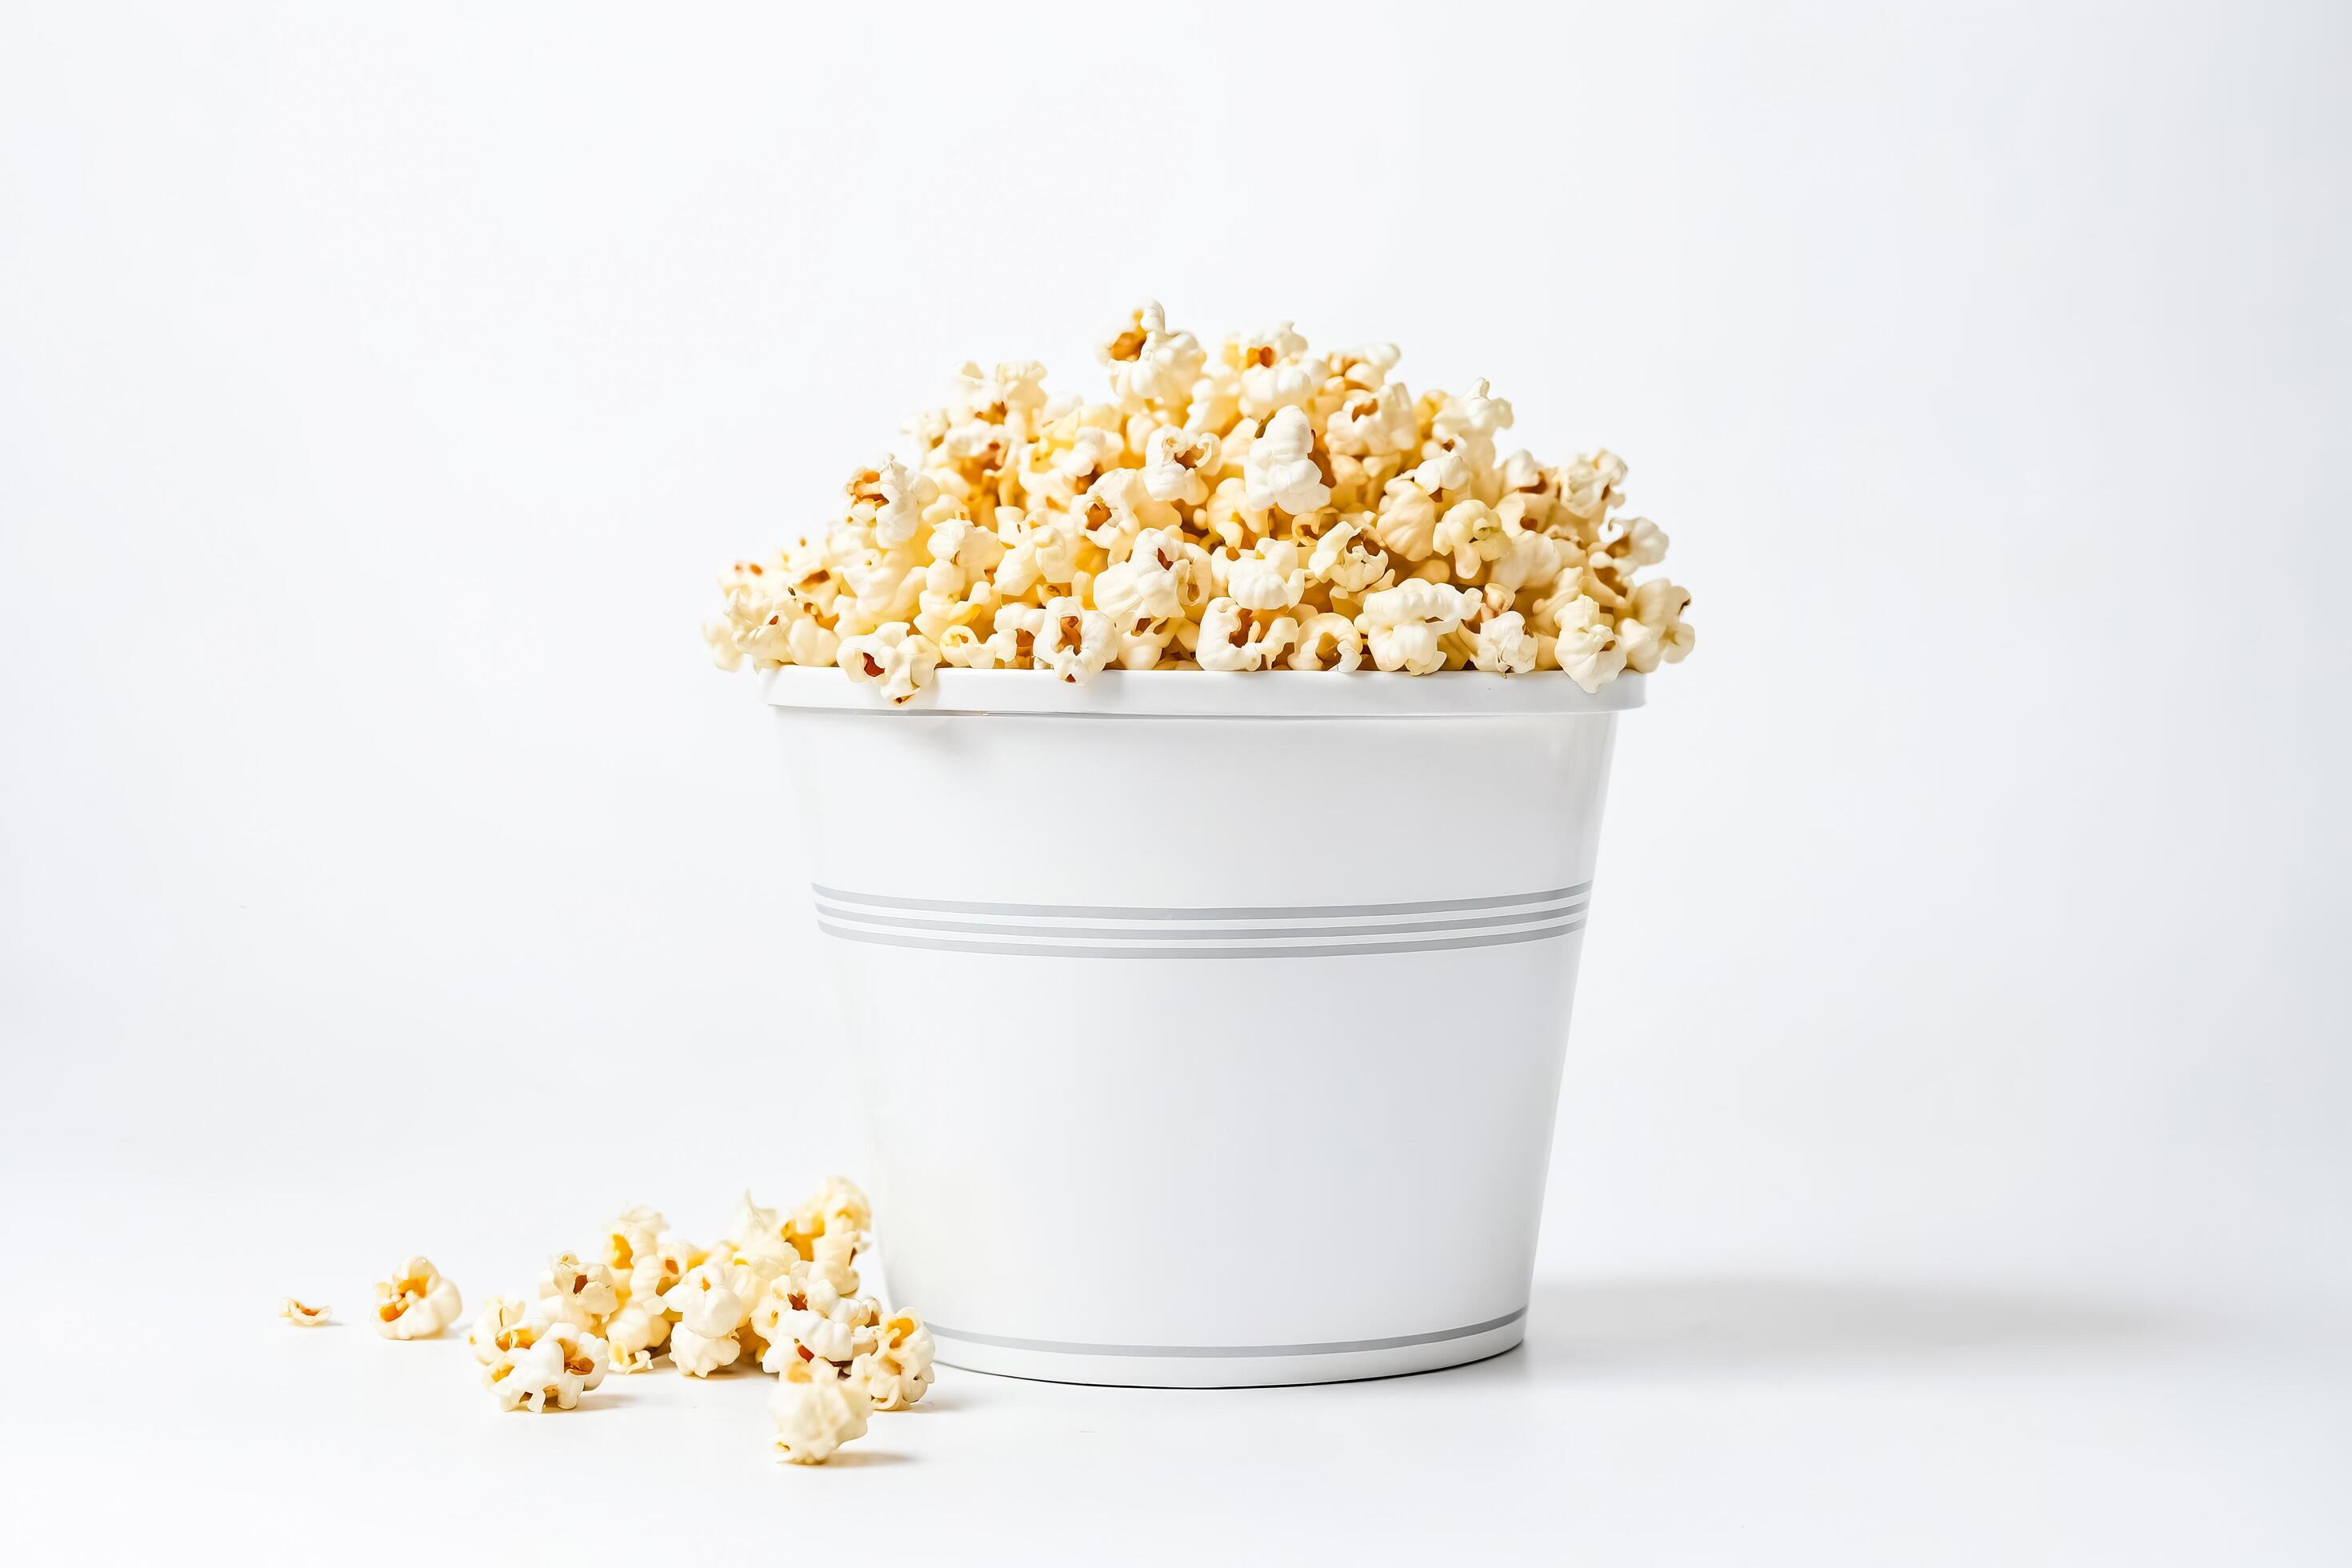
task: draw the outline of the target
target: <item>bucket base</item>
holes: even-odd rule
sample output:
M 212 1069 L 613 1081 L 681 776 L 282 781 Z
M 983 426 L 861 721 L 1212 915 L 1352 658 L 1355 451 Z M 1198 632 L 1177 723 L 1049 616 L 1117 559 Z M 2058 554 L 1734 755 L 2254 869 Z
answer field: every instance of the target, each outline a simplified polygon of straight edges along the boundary
M 1383 1340 L 1313 1345 L 1237 1347 L 1230 1352 L 1210 1348 L 1057 1344 L 963 1332 L 931 1324 L 938 1362 L 959 1369 L 1034 1380 L 1093 1385 L 1183 1388 L 1229 1388 L 1353 1381 L 1437 1370 L 1486 1359 L 1519 1345 L 1525 1336 L 1525 1308 L 1500 1319 L 1455 1330 Z

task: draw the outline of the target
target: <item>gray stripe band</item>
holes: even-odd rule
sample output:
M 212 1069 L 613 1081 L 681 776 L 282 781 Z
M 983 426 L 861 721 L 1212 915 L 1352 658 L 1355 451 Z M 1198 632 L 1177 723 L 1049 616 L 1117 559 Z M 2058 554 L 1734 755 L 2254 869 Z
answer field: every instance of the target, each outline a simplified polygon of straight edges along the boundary
M 1568 887 L 1515 895 L 1386 904 L 1171 909 L 997 903 L 924 900 L 853 893 L 812 883 L 812 890 L 818 896 L 833 902 L 949 914 L 1124 919 L 1165 921 L 1329 917 L 1334 918 L 1373 917 L 1466 910 L 1486 910 L 1557 901 L 1590 890 L 1589 880 Z
M 1480 929 L 1530 924 L 1584 913 L 1585 902 L 1580 900 L 1528 911 L 1466 919 L 1460 917 L 1368 925 L 1259 927 L 1211 926 L 1181 931 L 1150 927 L 1050 926 L 931 920 L 873 913 L 822 903 L 817 906 L 820 918 L 897 929 L 960 931 L 1011 937 L 1075 937 L 1173 941 L 1200 939 L 1347 937 L 1440 931 L 1468 931 Z
M 1329 1354 L 1387 1350 L 1465 1338 L 1506 1327 L 1525 1318 L 1528 1309 L 1524 1307 L 1486 1321 L 1463 1327 L 1398 1336 L 1354 1341 L 1247 1346 L 1184 1346 L 1131 1345 L 1052 1342 L 956 1331 L 933 1322 L 928 1325 L 934 1336 L 1005 1349 L 1076 1355 L 1164 1358 L 1255 1358 Z
M 945 952 L 1003 955 L 1110 959 L 1233 959 L 1384 955 L 1507 945 L 1563 936 L 1583 929 L 1583 919 L 1528 931 L 1402 942 L 1370 942 L 1288 947 L 1258 943 L 1220 947 L 1194 946 L 1095 946 L 976 942 L 889 933 L 841 927 L 820 918 L 819 928 L 829 935 L 857 942 Z

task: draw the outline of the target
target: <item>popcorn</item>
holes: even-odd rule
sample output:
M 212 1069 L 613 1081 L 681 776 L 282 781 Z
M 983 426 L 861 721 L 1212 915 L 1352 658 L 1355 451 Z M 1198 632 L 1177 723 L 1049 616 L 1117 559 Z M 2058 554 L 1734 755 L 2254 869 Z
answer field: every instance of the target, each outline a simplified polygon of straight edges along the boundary
M 1290 668 L 1304 670 L 1335 669 L 1342 672 L 1359 669 L 1362 661 L 1361 638 L 1353 621 L 1344 615 L 1328 612 L 1312 616 L 1300 626 L 1297 647 L 1289 658 Z
M 704 1378 L 736 1363 L 742 1352 L 733 1333 L 708 1335 L 681 1324 L 672 1329 L 669 1340 L 669 1354 L 674 1364 L 686 1375 Z
M 1100 611 L 1087 609 L 1077 597 L 1060 597 L 1049 601 L 1045 607 L 1044 637 L 1035 643 L 1034 658 L 1059 679 L 1075 685 L 1099 672 L 1118 652 L 1118 633 L 1111 617 Z
M 1438 645 L 1443 636 L 1458 628 L 1476 597 L 1437 583 L 1414 580 L 1367 596 L 1361 621 L 1375 664 L 1383 670 L 1426 674 L 1444 667 L 1444 658 Z
M 1253 552 L 1234 559 L 1226 571 L 1227 593 L 1241 608 L 1255 611 L 1279 611 L 1297 605 L 1303 596 L 1308 574 L 1299 563 L 1299 547 L 1295 542 L 1286 540 L 1262 540 Z
M 384 1337 L 403 1340 L 433 1337 L 456 1320 L 462 1307 L 457 1289 L 424 1257 L 412 1257 L 404 1261 L 390 1280 L 376 1283 L 378 1332 Z
M 557 1320 L 485 1367 L 483 1385 L 491 1391 L 504 1410 L 569 1410 L 576 1407 L 583 1393 L 599 1386 L 606 1373 L 605 1342 L 568 1323 Z
M 657 1298 L 631 1299 L 605 1322 L 605 1333 L 613 1370 L 629 1374 L 650 1367 L 654 1353 L 667 1342 L 672 1331 L 670 1321 Z
M 706 1376 L 734 1363 L 741 1352 L 734 1332 L 746 1321 L 746 1305 L 730 1286 L 724 1270 L 706 1262 L 690 1270 L 670 1294 L 680 1299 L 681 1321 L 671 1330 L 668 1353 L 682 1373 L 693 1376 Z
M 1557 665 L 1588 692 L 1595 692 L 1625 667 L 1625 652 L 1618 638 L 1617 630 L 1591 597 L 1578 594 L 1555 614 L 1557 631 L 1553 655 Z
M 847 1377 L 848 1384 L 866 1394 L 875 1410 L 902 1409 L 918 1402 L 933 1381 L 934 1340 L 918 1314 L 909 1311 L 890 1315 L 881 1323 L 877 1344 L 853 1360 Z
M 827 1235 L 854 1235 L 861 1239 L 872 1227 L 872 1209 L 866 1194 L 855 1184 L 838 1175 L 827 1176 L 816 1194 L 795 1214 L 795 1232 L 813 1237 Z M 813 1218 L 815 1222 L 813 1230 L 808 1222 Z
M 291 1296 L 281 1300 L 280 1318 L 296 1327 L 322 1326 L 331 1322 L 331 1309 L 323 1305 L 309 1305 Z
M 1289 405 L 1277 412 L 1250 447 L 1244 465 L 1244 510 L 1257 514 L 1275 509 L 1297 518 L 1319 510 L 1331 498 L 1312 454 L 1314 432 L 1305 411 Z
M 805 1262 L 771 1282 L 750 1321 L 766 1346 L 761 1362 L 763 1371 L 779 1372 L 795 1359 L 821 1361 L 845 1368 L 875 1344 L 881 1314 L 872 1299 L 843 1293 L 838 1288 L 838 1279 Z
M 602 1261 L 620 1279 L 625 1281 L 634 1270 L 637 1255 L 654 1250 L 658 1237 L 669 1227 L 659 1211 L 641 1205 L 625 1209 L 608 1228 Z
M 936 644 L 901 625 L 887 625 L 869 634 L 846 638 L 839 644 L 836 661 L 853 680 L 879 683 L 884 695 L 894 703 L 905 703 L 929 680 L 940 658 Z
M 1626 668 L 1647 674 L 1664 662 L 1677 662 L 1687 655 L 1695 641 L 1695 632 L 1680 618 L 1690 599 L 1687 592 L 1663 579 L 1644 583 L 1633 591 L 1628 610 L 1617 624 Z
M 861 1290 L 856 1263 L 874 1223 L 870 1203 L 857 1185 L 835 1175 L 792 1210 L 764 1206 L 745 1191 L 720 1246 L 707 1250 L 670 1228 L 658 1210 L 630 1208 L 607 1227 L 595 1261 L 569 1251 L 551 1256 L 530 1295 L 490 1296 L 464 1334 L 484 1384 L 504 1410 L 571 1410 L 610 1373 L 643 1371 L 664 1342 L 683 1376 L 707 1377 L 735 1364 L 755 1363 L 779 1379 L 771 1401 L 780 1460 L 821 1464 L 844 1443 L 864 1435 L 870 1411 L 904 1409 L 920 1400 L 934 1378 L 934 1342 L 919 1313 L 888 1312 Z M 428 1260 L 415 1257 L 378 1288 L 380 1324 L 391 1337 L 419 1337 L 439 1331 L 458 1311 L 457 1291 Z M 301 1327 L 328 1321 L 328 1310 L 286 1298 L 280 1317 Z
M 823 1464 L 844 1444 L 865 1435 L 870 1403 L 866 1394 L 822 1365 L 795 1360 L 782 1369 L 770 1407 L 776 1429 L 772 1446 L 779 1461 L 799 1464 Z
M 541 1300 L 550 1303 L 550 1311 L 593 1333 L 600 1331 L 605 1320 L 621 1307 L 619 1282 L 608 1265 L 583 1263 L 575 1255 L 566 1252 L 551 1258 L 547 1272 L 541 1277 L 537 1292 Z
M 1515 410 L 1481 380 L 1465 394 L 1412 391 L 1393 376 L 1399 352 L 1386 343 L 1317 355 L 1291 326 L 1223 340 L 1213 353 L 1150 303 L 1129 313 L 1097 347 L 1110 381 L 1107 401 L 1048 395 L 1041 365 L 962 366 L 949 403 L 907 422 L 912 449 L 857 467 L 834 517 L 778 554 L 737 563 L 720 576 L 721 611 L 703 628 L 715 661 L 726 668 L 833 666 L 899 704 L 933 681 L 939 668 L 1033 671 L 1079 685 L 1108 670 L 1330 671 L 1562 673 L 1594 691 L 1625 669 L 1647 673 L 1686 656 L 1694 643 L 1683 590 L 1642 577 L 1665 556 L 1666 534 L 1647 518 L 1622 516 L 1626 465 L 1605 449 L 1549 468 L 1524 450 L 1497 453 Z M 634 1264 L 605 1258 L 618 1281 Z
M 1475 629 L 1472 664 L 1478 669 L 1505 674 L 1525 674 L 1537 669 L 1538 661 L 1538 645 L 1536 637 L 1527 629 L 1524 617 L 1515 610 L 1481 622 Z
M 551 1312 L 524 1299 L 493 1296 L 485 1303 L 467 1332 L 466 1342 L 478 1361 L 486 1366 L 494 1364 L 500 1357 L 529 1345 L 545 1325 L 553 1320 Z

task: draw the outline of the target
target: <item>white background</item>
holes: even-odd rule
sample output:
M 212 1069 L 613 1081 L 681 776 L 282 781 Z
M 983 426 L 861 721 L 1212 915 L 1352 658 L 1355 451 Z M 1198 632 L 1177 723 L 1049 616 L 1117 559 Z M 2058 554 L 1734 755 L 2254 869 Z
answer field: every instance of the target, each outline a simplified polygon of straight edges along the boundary
M 64 1553 L 413 1561 L 753 1551 L 1086 1559 L 1547 1553 L 1609 1563 L 2341 1563 L 2352 1550 L 2346 937 L 2346 646 L 2352 25 L 2340 6 L 1550 11 L 964 7 L 941 15 L 466 5 L 6 6 L 0 27 L 0 1112 L 10 1216 L 0 1539 Z M 1089 386 L 1093 339 L 1149 295 L 1206 337 L 1293 316 L 1318 342 L 1393 337 L 1415 385 L 1491 376 L 1539 455 L 1612 446 L 1695 594 L 1700 647 L 1623 726 L 1606 850 L 1610 900 L 1589 934 L 1528 1348 L 1471 1371 L 1357 1386 L 1223 1394 L 1118 1394 L 947 1374 L 933 1410 L 879 1420 L 857 1463 L 804 1474 L 768 1463 L 760 1380 L 629 1379 L 562 1420 L 498 1416 L 460 1348 L 279 1329 L 277 1295 L 315 1292 L 356 1317 L 385 1267 L 427 1250 L 478 1300 L 641 1200 L 708 1234 L 747 1182 L 773 1202 L 862 1159 L 855 1114 L 824 1088 L 834 1031 L 768 724 L 697 641 L 722 561 L 796 531 L 962 358 L 1039 357 Z M 1086 820 L 1076 796 L 975 831 L 1024 832 Z M 1461 826 L 1392 823 L 1400 855 Z

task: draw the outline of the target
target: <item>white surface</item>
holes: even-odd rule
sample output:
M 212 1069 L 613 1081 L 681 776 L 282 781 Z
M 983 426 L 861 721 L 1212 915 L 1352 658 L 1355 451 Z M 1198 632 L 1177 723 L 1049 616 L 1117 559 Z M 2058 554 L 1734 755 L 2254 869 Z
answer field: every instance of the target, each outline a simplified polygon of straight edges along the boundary
M 1588 915 L 1609 898 L 1595 870 L 1616 713 L 1587 712 L 1565 676 L 1546 682 L 1569 712 L 1266 720 L 1246 699 L 1270 680 L 1207 673 L 1168 689 L 1234 693 L 1227 716 L 1139 715 L 1117 694 L 1106 712 L 1030 713 L 777 706 L 773 710 L 825 942 L 823 956 L 873 1120 L 872 1197 L 890 1223 L 894 1286 L 920 1304 L 952 1365 L 1071 1381 L 1197 1388 L 1309 1382 L 1423 1371 L 1494 1354 L 1518 1341 L 1538 1232 L 1564 1046 Z M 1477 786 L 1479 838 L 1441 857 L 1301 854 L 1246 780 L 1301 780 L 1349 841 L 1383 822 L 1442 821 Z M 1045 854 L 1032 834 L 942 832 L 944 782 L 958 798 L 1016 820 L 1063 780 L 1096 846 Z M 1257 1253 L 1231 1285 L 1204 1283 L 1198 1249 L 1213 1237 Z M 1231 796 L 1239 809 L 1205 854 L 1181 804 Z M 1444 1237 L 1445 1260 L 1400 1288 L 1397 1256 L 1403 1237 Z M 1415 679 L 1379 675 L 1344 686 L 1370 702 Z
M 0 21 L 0 1154 L 10 1201 L 0 1544 L 80 1540 L 187 1561 L 299 1532 L 321 1560 L 555 1558 L 583 1534 L 698 1552 L 753 1539 L 994 1553 L 1386 1555 L 1513 1533 L 1604 1563 L 2339 1563 L 2347 1556 L 2346 892 L 2347 532 L 2347 17 L 2314 4 L 2217 8 L 1658 9 L 1526 18 L 1360 10 L 1339 35 L 1277 12 L 957 11 L 926 26 L 769 10 L 11 6 Z M 767 1465 L 755 1386 L 656 1384 L 577 1419 L 498 1416 L 447 1348 L 279 1329 L 275 1296 L 315 1289 L 350 1313 L 384 1266 L 422 1247 L 478 1299 L 635 1198 L 709 1232 L 747 1180 L 772 1201 L 866 1158 L 821 1086 L 833 1028 L 754 693 L 709 674 L 693 634 L 719 562 L 804 523 L 960 359 L 1040 354 L 1076 385 L 1092 336 L 1147 293 L 1208 333 L 1294 314 L 1318 342 L 1394 336 L 1415 386 L 1492 376 L 1538 453 L 1612 445 L 1696 593 L 1700 647 L 1623 726 L 1604 851 L 1610 900 L 1585 954 L 1528 1351 L 1456 1375 L 1248 1395 L 1118 1394 L 950 1379 L 940 1411 L 878 1426 L 862 1468 L 805 1476 Z M 1439 854 L 1471 824 L 1401 824 L 1382 851 Z M 1443 1261 L 1442 1238 L 1401 1237 L 1400 1289 Z M 1012 826 L 1059 853 L 1060 798 Z M 1246 1277 L 1204 1225 L 1204 1279 Z

